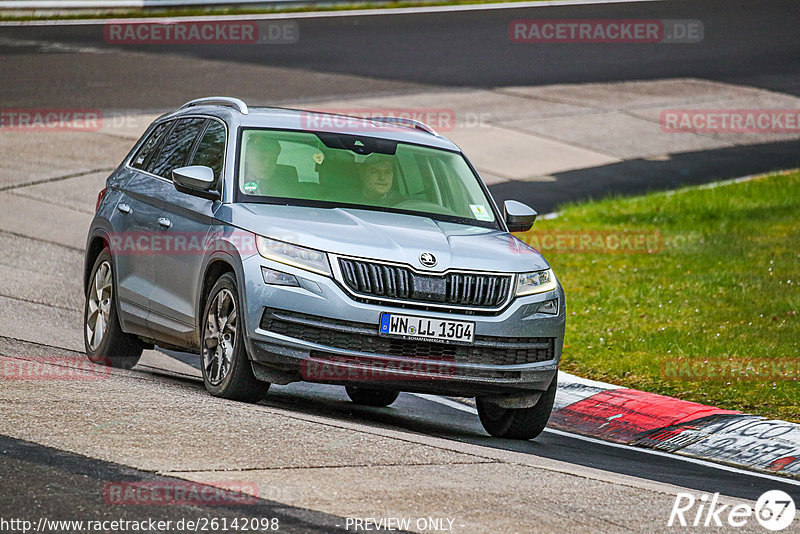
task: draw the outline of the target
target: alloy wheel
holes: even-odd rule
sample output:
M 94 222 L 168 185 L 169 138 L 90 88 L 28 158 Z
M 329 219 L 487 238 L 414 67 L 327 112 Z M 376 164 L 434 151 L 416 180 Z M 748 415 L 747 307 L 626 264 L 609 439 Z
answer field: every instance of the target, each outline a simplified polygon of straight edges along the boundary
M 86 335 L 89 346 L 92 351 L 96 351 L 103 341 L 108 329 L 113 293 L 113 282 L 111 266 L 108 261 L 104 261 L 97 269 L 92 285 L 89 290 L 88 301 L 89 310 L 86 321 Z
M 224 380 L 231 368 L 235 348 L 238 316 L 236 304 L 233 294 L 227 289 L 222 289 L 216 296 L 208 311 L 203 342 L 203 363 L 209 383 L 216 386 Z

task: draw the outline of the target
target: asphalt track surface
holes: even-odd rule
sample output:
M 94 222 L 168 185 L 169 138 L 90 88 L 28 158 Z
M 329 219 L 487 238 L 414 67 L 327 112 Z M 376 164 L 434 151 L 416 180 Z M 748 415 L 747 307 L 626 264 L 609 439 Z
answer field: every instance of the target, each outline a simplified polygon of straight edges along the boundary
M 112 520 L 140 521 L 144 519 L 141 508 L 136 506 L 108 506 L 101 497 L 107 484 L 164 484 L 176 480 L 170 478 L 4 436 L 0 436 L 0 479 L 6 484 L 13 484 L 15 491 L 5 493 L 0 511 L 5 518 L 19 516 L 24 509 L 26 518 L 45 517 L 54 520 L 84 519 L 101 521 Z M 344 523 L 341 519 L 322 513 L 290 507 L 272 501 L 247 499 L 240 504 L 205 506 L 197 504 L 183 504 L 153 507 L 147 511 L 147 517 L 157 521 L 177 521 L 203 517 L 212 517 L 230 522 L 236 519 L 258 520 L 262 518 L 278 518 L 281 531 L 302 533 L 306 532 L 321 533 L 332 531 Z
M 297 383 L 286 386 L 272 386 L 266 403 L 312 414 L 351 418 L 367 424 L 379 424 L 402 428 L 412 432 L 438 436 L 476 445 L 515 451 L 621 474 L 635 476 L 688 488 L 701 492 L 712 493 L 716 492 L 740 498 L 753 500 L 769 489 L 781 489 L 793 495 L 798 493 L 800 486 L 752 476 L 746 473 L 736 473 L 686 462 L 679 458 L 664 456 L 653 456 L 646 451 L 629 448 L 621 449 L 607 444 L 589 443 L 581 439 L 547 431 L 533 441 L 504 440 L 488 436 L 482 428 L 477 416 L 409 394 L 403 394 L 390 408 L 373 408 L 354 405 L 347 397 L 342 387 L 307 383 Z M 198 364 L 194 355 L 184 355 L 185 361 Z
M 300 39 L 292 45 L 115 45 L 118 50 L 185 56 L 287 68 L 301 78 L 304 72 L 343 74 L 407 83 L 454 87 L 486 87 L 637 80 L 677 77 L 695 77 L 754 86 L 800 95 L 800 43 L 797 38 L 797 22 L 800 18 L 800 4 L 791 0 L 697 0 L 465 11 L 404 15 L 298 18 Z M 705 32 L 701 43 L 667 44 L 527 44 L 511 42 L 508 33 L 509 22 L 518 19 L 669 19 L 700 20 Z M 90 84 L 61 87 L 57 97 L 66 105 L 77 97 L 90 98 L 100 108 L 130 100 L 141 107 L 160 108 L 183 103 L 188 80 L 174 78 L 167 69 L 146 80 L 154 89 L 144 96 L 119 83 L 112 94 Z M 50 27 L 2 28 L 1 36 L 105 47 L 102 24 Z M 269 86 L 262 103 L 314 96 L 319 88 L 297 88 L 286 82 L 283 90 Z M 133 62 L 113 62 L 105 73 L 109 82 L 120 81 L 142 74 Z M 48 84 L 28 87 L 30 102 L 40 104 L 54 95 Z M 249 80 L 225 79 L 232 93 L 250 92 Z M 57 83 L 58 72 L 37 71 L 35 64 L 27 66 L 32 72 Z M 80 61 L 63 63 L 64 71 L 81 71 Z M 5 86 L 21 73 L 10 70 L 4 78 Z M 328 95 L 343 96 L 341 87 L 329 87 Z M 349 90 L 358 94 L 365 89 L 355 80 Z M 0 45 L 3 56 L 14 51 Z
M 186 101 L 187 85 L 199 93 L 264 94 L 259 104 L 459 87 L 483 87 L 693 77 L 744 84 L 800 95 L 800 41 L 797 37 L 800 4 L 795 1 L 692 1 L 456 12 L 444 14 L 342 17 L 299 20 L 302 39 L 292 46 L 114 47 L 105 43 L 97 25 L 0 29 L 0 91 L 2 107 L 88 107 L 131 110 L 166 109 Z M 797 486 L 666 457 L 547 432 L 535 441 L 522 443 L 491 438 L 483 432 L 475 416 L 405 393 L 391 409 L 360 408 L 347 401 L 342 388 L 300 384 L 273 388 L 266 404 L 436 436 L 481 446 L 511 450 L 711 493 L 718 492 L 737 498 L 754 499 L 768 489 L 783 489 L 797 498 Z M 634 161 L 571 173 L 572 187 L 510 183 L 498 185 L 493 191 L 498 198 L 537 198 L 539 207 L 554 208 L 561 202 L 609 193 L 629 193 L 800 165 L 800 146 L 792 141 L 687 154 L 668 162 Z M 157 475 L 0 436 L 0 480 L 4 488 L 13 483 L 15 495 L 3 491 L 2 514 L 32 507 L 43 513 L 69 516 L 76 508 L 98 518 L 109 512 L 95 490 L 108 480 L 156 480 Z M 702 43 L 677 45 L 527 45 L 508 42 L 508 22 L 520 18 L 701 19 L 706 35 Z M 247 507 L 246 515 L 281 515 L 288 531 L 328 531 L 342 519 L 263 500 L 257 509 Z M 232 66 L 256 65 L 274 68 L 274 77 L 262 79 L 197 72 L 192 80 L 174 73 L 175 56 L 224 61 Z M 616 187 L 614 177 L 621 172 L 648 176 L 640 182 Z M 164 376 L 153 370 L 152 380 L 182 381 L 202 395 L 202 385 L 194 380 Z M 163 513 L 185 518 L 187 510 L 170 506 Z M 213 508 L 214 515 L 237 515 L 242 510 Z M 75 46 L 54 54 L 51 43 L 67 43 Z M 81 47 L 97 48 L 104 53 L 75 51 Z M 84 487 L 85 493 L 66 489 Z
M 667 484 L 710 495 L 716 492 L 734 498 L 753 501 L 767 490 L 781 489 L 797 499 L 800 495 L 798 482 L 782 482 L 738 470 L 733 471 L 712 465 L 700 465 L 672 455 L 655 455 L 647 450 L 616 446 L 547 430 L 537 440 L 525 442 L 492 438 L 483 431 L 475 415 L 411 394 L 402 394 L 390 408 L 373 408 L 354 405 L 347 397 L 342 387 L 316 384 L 297 383 L 286 386 L 273 386 L 263 405 L 286 409 L 300 416 L 306 414 L 343 420 L 378 432 L 382 429 L 400 430 L 415 435 L 438 437 L 482 448 L 502 449 L 604 471 L 611 475 L 625 475 Z M 3 484 L 0 517 L 19 516 L 23 509 L 27 518 L 44 516 L 53 519 L 116 519 L 141 520 L 145 517 L 162 520 L 202 517 L 232 518 L 237 517 L 278 517 L 282 532 L 320 532 L 344 530 L 345 518 L 261 499 L 254 504 L 231 505 L 109 506 L 102 497 L 105 484 L 133 482 L 161 483 L 176 479 L 0 435 L 0 480 Z M 139 374 L 156 383 L 174 383 L 193 395 L 207 395 L 200 379 L 182 376 L 146 366 L 140 368 Z M 199 368 L 198 356 L 168 351 L 169 356 Z M 49 350 L 46 346 L 35 347 L 30 345 L 26 354 Z

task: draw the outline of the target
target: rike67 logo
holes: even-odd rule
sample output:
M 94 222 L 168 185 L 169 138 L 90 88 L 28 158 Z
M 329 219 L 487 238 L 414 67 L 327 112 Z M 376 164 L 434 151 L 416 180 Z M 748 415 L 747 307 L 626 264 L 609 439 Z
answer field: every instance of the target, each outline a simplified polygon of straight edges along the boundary
M 784 530 L 793 523 L 796 513 L 795 503 L 791 496 L 781 490 L 770 490 L 761 495 L 757 501 L 754 509 L 748 504 L 731 505 L 719 503 L 719 493 L 715 493 L 711 496 L 703 494 L 698 498 L 689 493 L 678 493 L 667 524 L 668 526 L 695 527 L 743 527 L 754 517 L 761 526 L 770 531 L 776 532 Z

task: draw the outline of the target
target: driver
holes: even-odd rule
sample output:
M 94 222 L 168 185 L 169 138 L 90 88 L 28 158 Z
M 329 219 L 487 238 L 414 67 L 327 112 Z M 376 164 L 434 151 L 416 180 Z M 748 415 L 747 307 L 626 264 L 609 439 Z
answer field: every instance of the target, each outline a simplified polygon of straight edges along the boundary
M 372 154 L 365 159 L 360 165 L 360 174 L 361 182 L 360 193 L 366 203 L 373 205 L 386 206 L 392 206 L 404 200 L 393 188 L 394 178 L 394 166 L 390 160 L 377 154 Z
M 296 184 L 298 180 L 296 169 L 292 166 L 278 164 L 277 160 L 281 152 L 281 147 L 277 140 L 261 135 L 255 135 L 248 138 L 245 155 L 243 184 L 245 192 L 249 194 L 279 196 L 291 190 L 292 185 Z

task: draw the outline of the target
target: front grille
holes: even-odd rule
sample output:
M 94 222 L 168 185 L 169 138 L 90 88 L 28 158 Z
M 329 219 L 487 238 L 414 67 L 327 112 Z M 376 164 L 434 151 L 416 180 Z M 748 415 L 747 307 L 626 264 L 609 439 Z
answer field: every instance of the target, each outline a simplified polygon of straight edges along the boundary
M 266 308 L 259 326 L 265 330 L 296 339 L 353 352 L 426 360 L 449 361 L 457 364 L 510 365 L 548 361 L 554 358 L 554 338 L 512 338 L 475 335 L 473 345 L 454 344 L 393 338 L 377 335 L 377 325 L 337 320 L 311 315 Z
M 483 308 L 497 308 L 506 302 L 511 288 L 512 276 L 475 273 L 450 273 L 443 275 L 429 275 L 416 273 L 408 267 L 382 264 L 346 258 L 338 258 L 344 283 L 353 291 L 360 295 L 417 302 Z

